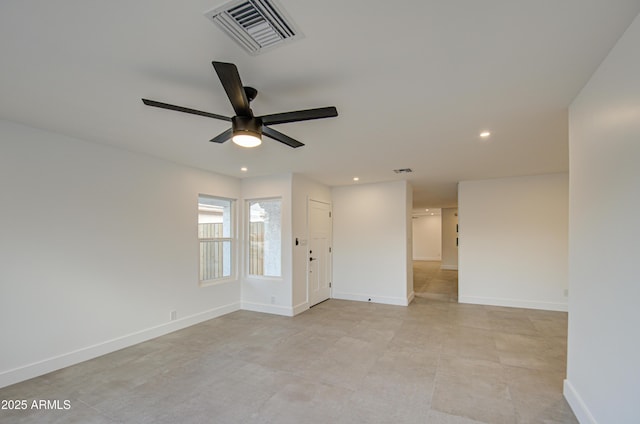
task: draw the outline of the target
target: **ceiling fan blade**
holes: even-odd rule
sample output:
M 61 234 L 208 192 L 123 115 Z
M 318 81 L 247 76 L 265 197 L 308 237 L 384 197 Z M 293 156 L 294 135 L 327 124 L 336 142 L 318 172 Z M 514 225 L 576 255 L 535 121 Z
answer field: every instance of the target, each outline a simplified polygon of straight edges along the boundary
M 219 143 L 223 143 L 231 139 L 233 131 L 232 128 L 231 128 L 218 135 L 210 140 L 212 142 Z
M 339 116 L 336 108 L 332 106 L 320 108 L 312 109 L 281 113 L 266 115 L 260 117 L 264 124 L 272 125 L 277 124 L 326 118 Z
M 214 61 L 212 63 L 231 103 L 236 114 L 240 116 L 253 116 L 249 105 L 249 101 L 243 86 L 237 68 L 234 64 Z
M 146 105 L 166 109 L 187 113 L 208 117 L 227 121 L 231 121 L 230 117 L 197 110 L 179 106 L 169 104 L 147 99 L 142 98 L 142 102 Z
M 265 135 L 273 139 L 289 146 L 293 148 L 304 146 L 304 144 L 276 130 L 263 125 L 262 130 L 263 135 Z

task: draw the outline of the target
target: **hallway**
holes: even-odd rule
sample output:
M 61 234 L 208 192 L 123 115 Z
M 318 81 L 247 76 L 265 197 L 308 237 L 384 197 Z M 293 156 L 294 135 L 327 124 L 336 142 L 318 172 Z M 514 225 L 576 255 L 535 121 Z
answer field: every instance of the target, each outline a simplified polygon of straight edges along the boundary
M 452 270 L 440 270 L 441 261 L 413 261 L 414 288 L 415 296 L 428 299 L 456 303 L 458 299 L 458 271 Z

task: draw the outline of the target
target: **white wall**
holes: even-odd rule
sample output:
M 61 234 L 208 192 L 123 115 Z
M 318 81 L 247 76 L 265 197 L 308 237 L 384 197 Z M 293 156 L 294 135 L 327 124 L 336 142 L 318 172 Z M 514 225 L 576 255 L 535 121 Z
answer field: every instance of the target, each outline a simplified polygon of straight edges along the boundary
M 567 310 L 565 293 L 568 285 L 568 174 L 551 174 L 547 175 L 459 182 L 459 302 L 553 310 Z
M 412 222 L 413 250 L 413 260 L 432 261 L 440 261 L 442 258 L 442 223 L 440 215 L 414 215 Z
M 308 239 L 308 198 L 326 203 L 331 204 L 331 191 L 329 187 L 309 179 L 299 174 L 294 174 L 292 184 L 292 215 L 293 241 L 297 238 L 301 242 Z M 292 288 L 293 292 L 293 309 L 295 315 L 309 308 L 308 301 L 308 285 L 307 281 L 308 269 L 308 246 L 300 244 L 296 246 L 294 241 L 293 248 L 293 268 L 292 272 L 293 276 Z
M 241 187 L 237 180 L 180 166 L 145 156 L 86 142 L 0 120 L 0 259 L 0 331 L 3 347 L 0 351 L 0 387 L 115 350 L 240 308 L 240 286 L 237 281 L 206 287 L 198 287 L 197 197 L 201 193 L 238 199 Z M 170 321 L 171 310 L 177 311 L 177 321 Z
M 367 184 L 336 187 L 332 188 L 334 238 L 333 261 L 333 289 L 332 294 L 334 298 L 382 303 L 405 305 L 411 300 L 407 288 L 411 278 L 407 270 L 411 257 L 410 247 L 411 209 L 407 207 L 409 188 L 405 181 L 387 183 Z
M 441 268 L 449 270 L 458 270 L 459 256 L 458 245 L 457 241 L 458 237 L 458 208 L 443 208 L 441 214 L 442 212 L 442 257 Z
M 638 324 L 640 320 L 640 268 L 638 264 L 640 233 L 637 214 L 640 209 L 640 18 L 638 16 L 570 107 L 570 193 L 569 272 L 570 276 L 568 362 L 564 393 L 581 423 L 640 423 L 640 373 Z
M 405 231 L 405 254 L 406 270 L 405 275 L 406 287 L 405 291 L 406 297 L 406 306 L 414 299 L 415 295 L 413 287 L 413 248 L 412 225 L 413 190 L 412 185 L 405 181 L 405 203 L 404 207 L 405 211 L 404 223 Z
M 243 271 L 241 297 L 241 305 L 243 309 L 289 316 L 293 316 L 292 297 L 292 219 L 291 215 L 292 207 L 292 174 L 267 177 L 255 177 L 242 180 L 242 191 L 243 203 L 249 200 L 269 198 L 280 198 L 282 202 L 282 236 L 282 277 L 267 277 L 247 276 L 247 264 L 242 263 Z M 242 259 L 246 258 L 246 246 L 243 245 Z

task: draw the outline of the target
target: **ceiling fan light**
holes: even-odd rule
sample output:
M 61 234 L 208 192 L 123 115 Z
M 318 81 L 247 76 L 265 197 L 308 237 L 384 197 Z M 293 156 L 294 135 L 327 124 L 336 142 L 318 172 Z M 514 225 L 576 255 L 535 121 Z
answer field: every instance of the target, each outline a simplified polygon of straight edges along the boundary
M 232 118 L 232 128 L 233 130 L 232 141 L 239 146 L 250 148 L 259 146 L 261 144 L 262 128 L 262 122 L 260 118 L 240 116 L 236 116 Z
M 242 147 L 249 148 L 258 147 L 261 143 L 261 138 L 255 135 L 248 133 L 239 133 L 233 135 L 232 140 L 234 143 Z

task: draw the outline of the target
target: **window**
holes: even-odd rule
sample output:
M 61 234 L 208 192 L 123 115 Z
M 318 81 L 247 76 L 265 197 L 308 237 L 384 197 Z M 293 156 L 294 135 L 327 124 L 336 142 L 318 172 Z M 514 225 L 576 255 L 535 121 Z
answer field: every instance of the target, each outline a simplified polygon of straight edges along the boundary
M 233 205 L 233 200 L 218 198 L 199 194 L 198 201 L 198 228 L 199 250 L 199 280 L 200 284 L 218 280 L 232 277 L 233 227 L 232 211 Z
M 249 274 L 258 276 L 277 277 L 281 276 L 281 199 L 269 199 L 267 200 L 254 200 L 248 201 L 249 217 Z

